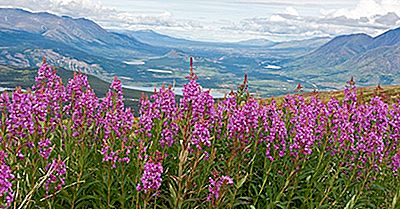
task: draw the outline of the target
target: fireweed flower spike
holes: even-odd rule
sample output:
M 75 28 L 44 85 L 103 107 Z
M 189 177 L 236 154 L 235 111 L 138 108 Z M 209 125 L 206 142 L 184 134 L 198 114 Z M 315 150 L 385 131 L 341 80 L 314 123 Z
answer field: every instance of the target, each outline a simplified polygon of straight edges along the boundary
M 230 116 L 228 125 L 229 137 L 233 139 L 238 139 L 242 143 L 246 144 L 252 140 L 255 136 L 255 131 L 258 127 L 260 107 L 258 103 L 255 99 L 251 98 L 241 106 L 237 106 L 234 110 L 231 116 Z
M 12 188 L 12 184 L 11 182 L 14 178 L 14 177 L 10 168 L 6 163 L 7 154 L 3 151 L 0 151 L 0 208 L 6 208 L 10 207 L 12 202 L 14 201 L 14 197 Z
M 390 111 L 389 130 L 391 130 L 389 138 L 393 141 L 387 141 L 384 145 L 389 146 L 389 150 L 388 148 L 384 156 L 391 158 L 390 166 L 391 166 L 394 173 L 397 174 L 400 172 L 400 143 L 399 145 L 400 137 L 400 100 L 398 100 L 397 104 L 393 105 L 393 107 Z M 391 157 L 391 153 L 395 153 L 393 157 Z
M 97 129 L 99 135 L 102 130 L 104 134 L 101 153 L 103 154 L 103 161 L 109 161 L 112 163 L 112 167 L 115 168 L 117 162 L 122 162 L 129 163 L 130 159 L 129 158 L 130 150 L 132 146 L 128 144 L 128 134 L 130 133 L 133 123 L 133 114 L 130 108 L 125 108 L 123 101 L 122 85 L 120 80 L 115 77 L 106 96 L 102 101 L 99 106 L 99 111 L 97 116 L 98 122 Z
M 73 123 L 72 130 L 74 130 L 73 135 L 75 137 L 82 135 L 84 131 L 84 127 L 88 128 L 95 124 L 96 118 L 96 111 L 99 105 L 99 102 L 93 90 L 90 86 L 86 75 L 74 73 L 73 79 L 69 80 L 67 87 L 66 95 L 68 99 L 69 103 L 64 107 L 64 111 L 69 112 L 72 118 Z
M 8 111 L 9 115 L 6 121 L 8 131 L 10 139 L 15 140 L 25 138 L 29 134 L 33 134 L 35 129 L 34 122 L 33 114 L 34 110 L 33 96 L 31 92 L 23 93 L 21 88 L 17 88 L 13 93 L 10 103 L 8 107 Z
M 45 184 L 46 194 L 47 195 L 51 194 L 49 192 L 51 191 L 56 192 L 62 189 L 62 185 L 63 187 L 65 183 L 66 169 L 65 161 L 64 163 L 60 158 L 60 156 L 58 159 L 54 159 L 51 163 L 46 166 L 46 171 L 51 172 L 50 177 L 46 180 Z
M 44 122 L 49 123 L 48 126 L 44 126 L 37 130 L 39 134 L 45 132 L 49 129 L 54 130 L 56 124 L 60 123 L 62 111 L 62 103 L 66 101 L 65 88 L 60 77 L 56 74 L 56 70 L 50 66 L 44 63 L 40 68 L 37 75 L 35 79 L 36 83 L 32 88 L 33 94 L 33 102 L 34 106 L 33 111 L 34 115 L 35 123 L 39 125 Z M 51 120 L 46 121 L 48 115 Z
M 141 133 L 150 138 L 152 135 L 151 131 L 153 127 L 153 120 L 155 117 L 151 108 L 151 104 L 149 99 L 143 93 L 139 103 L 140 107 L 139 113 L 140 113 L 139 123 L 140 127 L 139 130 L 136 130 L 136 133 Z
M 201 150 L 203 145 L 209 147 L 211 146 L 211 142 L 209 141 L 210 137 L 210 133 L 206 123 L 197 122 L 194 126 L 194 128 L 192 134 L 193 134 L 192 141 L 193 145 L 196 146 L 197 149 Z
M 209 179 L 209 185 L 208 187 L 209 193 L 207 197 L 207 201 L 209 201 L 213 204 L 211 205 L 216 205 L 217 201 L 219 200 L 221 193 L 221 188 L 222 190 L 224 186 L 233 184 L 233 180 L 231 177 L 227 176 L 222 176 L 218 177 L 217 175 L 214 175 L 213 179 L 211 176 Z
M 136 189 L 138 190 L 136 191 L 144 191 L 144 193 L 152 192 L 157 192 L 161 185 L 162 181 L 163 166 L 162 165 L 161 160 L 154 161 L 150 159 L 145 163 L 144 168 L 143 174 L 141 178 L 141 183 L 137 185 Z
M 51 146 L 52 143 L 51 143 L 50 139 L 46 139 L 42 140 L 38 142 L 39 152 L 42 157 L 47 160 L 49 157 L 53 149 Z
M 0 94 L 0 130 L 4 130 L 6 129 L 5 124 L 6 126 L 5 121 L 8 115 L 7 110 L 9 107 L 9 105 L 10 101 L 9 96 L 7 92 L 4 92 Z M 0 136 L 0 143 L 2 143 L 3 139 L 3 134 L 4 134 L 3 132 Z
M 148 137 L 152 137 L 151 131 L 153 127 L 156 122 L 161 123 L 163 128 L 161 132 L 161 137 L 159 142 L 162 147 L 167 146 L 169 147 L 173 145 L 174 141 L 174 138 L 178 131 L 178 126 L 175 122 L 177 118 L 177 107 L 175 99 L 175 95 L 171 88 L 172 87 L 167 88 L 163 85 L 159 90 L 155 90 L 154 94 L 150 97 L 150 101 L 147 97 L 143 96 L 140 101 L 140 114 L 139 122 L 140 128 L 136 133 L 141 133 Z
M 180 118 L 190 115 L 189 127 L 193 128 L 192 132 L 192 136 L 189 143 L 199 149 L 203 146 L 210 146 L 209 137 L 210 139 L 209 130 L 213 127 L 215 120 L 215 114 L 214 101 L 209 91 L 204 91 L 201 86 L 197 82 L 197 77 L 194 73 L 192 64 L 191 60 L 191 69 L 190 73 L 187 77 L 190 81 L 184 85 L 182 92 L 183 92 L 183 97 L 180 101 Z
M 263 107 L 260 111 L 263 123 L 264 133 L 262 136 L 263 141 L 267 144 L 266 154 L 267 158 L 273 161 L 274 159 L 271 152 L 273 149 L 277 152 L 279 157 L 284 157 L 286 150 L 286 141 L 287 132 L 284 121 L 283 122 L 282 117 L 283 113 L 277 108 L 275 100 L 269 106 Z

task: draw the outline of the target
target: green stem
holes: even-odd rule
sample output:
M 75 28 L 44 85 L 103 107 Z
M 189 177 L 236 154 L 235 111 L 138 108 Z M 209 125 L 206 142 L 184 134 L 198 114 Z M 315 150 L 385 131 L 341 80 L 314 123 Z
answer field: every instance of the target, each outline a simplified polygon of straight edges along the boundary
M 107 190 L 108 188 L 107 193 L 107 206 L 110 207 L 111 207 L 111 177 L 110 164 L 108 167 L 108 176 L 107 187 L 108 185 Z
M 262 186 L 257 196 L 255 201 L 254 201 L 253 205 L 256 206 L 260 196 L 261 196 L 262 193 L 264 189 L 268 179 L 270 172 L 272 168 L 272 161 L 269 165 L 269 167 L 264 177 Z M 267 158 L 265 156 L 264 161 L 264 169 L 265 171 L 265 167 Z
M 122 178 L 121 187 L 122 195 L 121 208 L 124 209 L 125 207 L 125 188 L 124 190 L 125 186 L 124 188 L 125 180 L 125 167 L 123 163 L 122 165 Z
M 285 184 L 277 196 L 274 202 L 271 202 L 268 208 L 273 208 L 277 202 L 278 203 L 280 200 L 280 199 L 285 191 L 286 189 L 289 185 L 292 179 L 292 177 L 294 177 L 297 171 L 297 167 L 299 162 L 299 156 L 300 156 L 299 154 L 295 160 L 294 167 L 293 169 L 286 180 Z
M 346 183 L 345 187 L 341 193 L 340 193 L 339 197 L 335 199 L 335 201 L 331 204 L 330 208 L 334 208 L 332 207 L 335 206 L 338 200 L 340 200 L 340 199 L 346 192 L 348 187 L 349 187 L 357 172 L 356 173 L 356 169 L 357 163 L 355 167 L 355 169 L 354 167 L 353 172 L 351 178 Z M 322 206 L 322 204 L 328 196 L 329 193 L 327 192 L 325 195 L 325 196 L 321 201 L 319 205 L 320 208 Z M 338 168 L 337 173 L 341 170 L 339 169 Z M 332 186 L 331 184 L 331 186 L 330 189 Z
M 305 205 L 312 197 L 312 193 L 313 195 L 314 188 L 310 188 L 313 182 L 313 180 L 316 176 L 318 172 L 320 165 L 321 167 L 322 160 L 324 156 L 326 148 L 328 141 L 329 140 L 324 137 L 325 141 L 325 143 L 322 149 L 321 149 L 318 161 L 317 168 L 316 166 L 315 171 L 311 177 L 308 183 L 307 184 L 307 193 L 305 197 L 307 198 L 304 203 Z M 326 160 L 324 161 L 328 162 L 330 161 Z M 323 173 L 324 173 L 326 169 L 325 168 Z

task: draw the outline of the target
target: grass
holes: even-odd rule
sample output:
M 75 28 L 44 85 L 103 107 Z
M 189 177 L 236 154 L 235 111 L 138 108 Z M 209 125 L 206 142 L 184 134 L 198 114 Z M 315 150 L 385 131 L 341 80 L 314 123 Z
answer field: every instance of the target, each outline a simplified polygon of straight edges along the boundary
M 391 104 L 398 101 L 400 98 L 400 85 L 391 85 L 389 86 L 382 86 L 380 90 L 379 87 L 375 86 L 365 87 L 358 87 L 357 89 L 358 97 L 358 101 L 365 103 L 370 102 L 374 96 L 379 96 L 387 103 Z M 301 95 L 307 100 L 314 96 L 318 97 L 324 102 L 328 102 L 331 98 L 335 98 L 341 101 L 344 97 L 344 93 L 341 89 L 341 91 L 314 92 L 307 92 L 293 93 L 296 94 Z M 283 101 L 286 96 L 279 96 L 275 97 L 271 97 L 263 100 L 269 102 L 274 99 L 280 105 Z

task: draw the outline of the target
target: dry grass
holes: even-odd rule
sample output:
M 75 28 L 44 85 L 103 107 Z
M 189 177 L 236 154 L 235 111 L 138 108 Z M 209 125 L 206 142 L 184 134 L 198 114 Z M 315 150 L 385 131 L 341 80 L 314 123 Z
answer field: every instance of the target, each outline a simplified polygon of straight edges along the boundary
M 367 103 L 375 96 L 380 96 L 386 103 L 391 104 L 400 101 L 400 85 L 392 85 L 390 86 L 384 86 L 380 88 L 378 86 L 368 87 L 361 87 L 357 88 L 358 101 L 362 103 Z M 304 96 L 307 101 L 312 97 L 315 96 L 321 99 L 325 102 L 329 101 L 331 98 L 335 98 L 339 100 L 342 100 L 344 96 L 344 90 L 340 91 L 318 92 L 307 92 L 293 93 L 295 94 Z M 278 104 L 282 103 L 285 96 L 281 96 L 277 97 L 273 97 L 264 99 L 265 102 L 269 102 L 274 99 Z

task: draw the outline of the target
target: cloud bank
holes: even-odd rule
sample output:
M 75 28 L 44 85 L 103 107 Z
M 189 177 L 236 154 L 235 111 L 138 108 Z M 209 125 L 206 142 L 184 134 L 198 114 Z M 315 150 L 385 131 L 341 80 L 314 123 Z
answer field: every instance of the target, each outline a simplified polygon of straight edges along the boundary
M 280 6 L 271 14 L 244 18 L 238 21 L 222 21 L 215 20 L 203 21 L 187 18 L 178 18 L 168 11 L 153 13 L 141 13 L 127 12 L 117 8 L 107 7 L 95 0 L 1 0 L 0 7 L 16 7 L 23 8 L 33 11 L 47 11 L 53 13 L 75 17 L 85 17 L 93 20 L 107 28 L 136 30 L 141 29 L 152 29 L 172 35 L 197 39 L 232 41 L 253 38 L 266 38 L 274 40 L 300 39 L 354 33 L 367 33 L 371 35 L 377 35 L 386 30 L 400 26 L 400 0 L 361 0 L 356 4 L 344 8 L 324 9 L 322 1 L 310 0 L 293 2 L 288 0 L 278 1 L 271 0 L 231 1 L 226 5 L 255 4 L 262 4 L 274 6 Z M 309 14 L 300 9 L 307 7 L 320 8 L 317 14 Z M 333 7 L 341 1 L 344 6 L 347 1 L 343 0 L 328 0 L 323 2 Z

